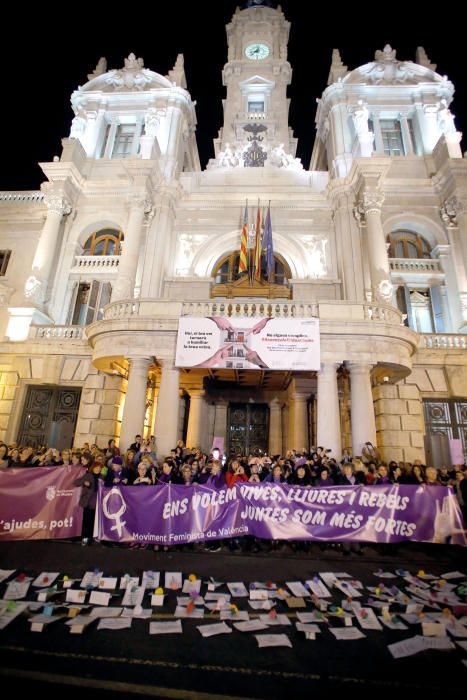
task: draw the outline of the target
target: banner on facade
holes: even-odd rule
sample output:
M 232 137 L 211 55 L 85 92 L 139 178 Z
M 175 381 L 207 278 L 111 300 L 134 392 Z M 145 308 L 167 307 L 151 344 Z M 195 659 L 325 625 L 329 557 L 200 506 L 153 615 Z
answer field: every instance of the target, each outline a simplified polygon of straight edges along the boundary
M 0 540 L 55 539 L 75 537 L 81 535 L 83 511 L 79 504 L 81 489 L 72 484 L 86 470 L 82 467 L 63 466 L 63 467 L 10 468 L 0 470 Z
M 252 535 L 264 539 L 392 543 L 412 540 L 439 543 L 467 544 L 460 509 L 452 489 L 445 487 L 397 485 L 326 487 L 301 487 L 270 483 L 242 483 L 230 488 L 215 490 L 202 485 L 188 486 L 168 484 L 151 487 L 99 487 L 96 523 L 97 537 L 104 540 L 172 545 Z
M 320 352 L 319 319 L 314 317 L 300 318 L 264 318 L 260 319 L 249 317 L 232 318 L 228 317 L 180 317 L 179 322 L 176 356 L 176 367 L 290 370 L 320 370 Z

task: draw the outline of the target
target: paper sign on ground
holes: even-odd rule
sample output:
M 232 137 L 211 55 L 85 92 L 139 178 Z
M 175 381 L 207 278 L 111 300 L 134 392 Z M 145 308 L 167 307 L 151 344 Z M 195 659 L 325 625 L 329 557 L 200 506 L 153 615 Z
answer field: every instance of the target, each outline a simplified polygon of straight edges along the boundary
M 270 635 L 264 634 L 266 635 L 255 635 L 259 648 L 284 646 L 285 647 L 292 647 L 292 644 L 289 638 L 284 634 Z
M 180 634 L 183 632 L 181 620 L 179 619 L 175 621 L 159 622 L 151 622 L 150 627 L 149 634 Z
M 205 625 L 196 627 L 204 638 L 222 634 L 230 634 L 233 630 L 224 622 Z
M 59 572 L 42 572 L 32 583 L 32 587 L 50 587 L 54 583 L 55 579 L 59 576 Z

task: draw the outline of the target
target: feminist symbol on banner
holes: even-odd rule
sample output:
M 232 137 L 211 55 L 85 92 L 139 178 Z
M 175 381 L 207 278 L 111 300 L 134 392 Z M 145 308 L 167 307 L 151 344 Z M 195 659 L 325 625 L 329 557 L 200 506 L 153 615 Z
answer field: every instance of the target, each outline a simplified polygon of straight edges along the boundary
M 104 514 L 108 519 L 115 520 L 115 524 L 111 526 L 111 531 L 116 530 L 120 538 L 122 535 L 123 527 L 126 523 L 126 521 L 121 521 L 120 516 L 125 512 L 127 507 L 119 488 L 113 487 L 109 492 L 104 498 L 102 504 Z M 117 495 L 120 499 L 121 503 L 121 507 L 118 511 L 114 513 L 110 513 L 107 507 L 107 504 L 112 495 Z

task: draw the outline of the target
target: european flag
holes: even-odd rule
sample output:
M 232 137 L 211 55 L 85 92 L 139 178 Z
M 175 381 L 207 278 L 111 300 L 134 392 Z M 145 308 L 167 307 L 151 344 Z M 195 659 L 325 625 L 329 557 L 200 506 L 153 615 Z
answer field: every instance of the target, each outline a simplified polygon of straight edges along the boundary
M 272 228 L 270 210 L 270 205 L 269 203 L 264 229 L 262 243 L 262 249 L 265 254 L 267 270 L 267 277 L 269 282 L 271 282 L 274 271 L 274 257 L 272 233 Z

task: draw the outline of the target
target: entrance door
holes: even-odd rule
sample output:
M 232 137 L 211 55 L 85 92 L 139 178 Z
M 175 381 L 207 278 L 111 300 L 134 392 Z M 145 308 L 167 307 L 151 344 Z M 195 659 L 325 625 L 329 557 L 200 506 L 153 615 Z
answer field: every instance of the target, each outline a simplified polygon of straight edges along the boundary
M 73 387 L 68 388 L 64 387 L 40 385 L 41 386 L 29 386 L 23 410 L 18 438 L 18 444 L 36 447 L 43 445 L 61 450 L 72 447 L 81 394 L 81 389 Z
M 248 454 L 268 451 L 268 427 L 269 409 L 267 404 L 246 404 L 229 404 L 228 432 L 228 437 L 229 443 L 228 448 L 230 454 Z
M 423 400 L 426 433 L 425 442 L 427 465 L 438 467 L 451 464 L 449 441 L 456 438 L 461 440 L 465 458 L 467 458 L 467 400 L 447 399 L 443 400 Z

